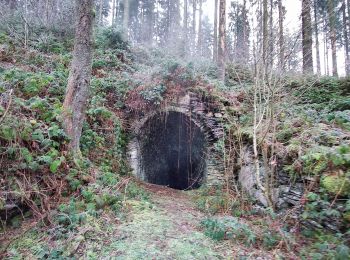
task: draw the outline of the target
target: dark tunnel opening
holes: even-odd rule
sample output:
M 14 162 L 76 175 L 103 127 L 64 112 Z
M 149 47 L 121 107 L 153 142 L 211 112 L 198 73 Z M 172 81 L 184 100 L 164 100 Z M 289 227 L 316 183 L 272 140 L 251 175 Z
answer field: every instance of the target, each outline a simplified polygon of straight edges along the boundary
M 181 190 L 192 189 L 198 188 L 202 183 L 205 177 L 206 165 L 205 155 L 206 153 L 206 141 L 205 136 L 201 129 L 187 116 L 178 112 L 169 112 L 167 113 L 160 113 L 154 116 L 147 121 L 141 130 L 140 151 L 141 156 L 140 161 L 141 170 L 145 181 L 154 184 L 162 185 Z

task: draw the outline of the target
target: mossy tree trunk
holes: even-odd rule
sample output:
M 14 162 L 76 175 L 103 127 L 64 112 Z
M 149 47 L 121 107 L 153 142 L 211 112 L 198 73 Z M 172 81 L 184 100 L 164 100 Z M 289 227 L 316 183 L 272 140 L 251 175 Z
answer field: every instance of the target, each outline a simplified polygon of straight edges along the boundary
M 93 25 L 94 17 L 93 8 L 94 0 L 77 0 L 76 3 L 77 12 L 76 12 L 78 21 L 76 26 L 74 52 L 73 53 L 73 60 L 71 66 L 66 94 L 63 106 L 63 111 L 64 119 L 63 121 L 65 130 L 70 139 L 69 148 L 73 153 L 79 152 L 80 139 L 86 110 L 91 76 L 92 62 L 93 38 Z

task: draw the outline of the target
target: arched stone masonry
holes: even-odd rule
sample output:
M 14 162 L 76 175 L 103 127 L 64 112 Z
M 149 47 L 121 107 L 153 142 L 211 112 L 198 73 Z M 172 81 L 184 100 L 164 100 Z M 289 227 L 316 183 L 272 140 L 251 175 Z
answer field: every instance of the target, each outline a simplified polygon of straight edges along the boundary
M 205 183 L 209 185 L 216 184 L 222 184 L 224 180 L 224 172 L 222 160 L 220 152 L 216 148 L 218 143 L 223 137 L 223 132 L 222 121 L 223 115 L 222 111 L 210 111 L 209 106 L 200 99 L 196 93 L 188 93 L 176 101 L 163 108 L 146 114 L 134 121 L 131 127 L 131 133 L 132 137 L 128 147 L 128 152 L 129 162 L 134 175 L 141 180 L 152 183 L 169 186 L 178 189 L 187 189 L 196 188 Z

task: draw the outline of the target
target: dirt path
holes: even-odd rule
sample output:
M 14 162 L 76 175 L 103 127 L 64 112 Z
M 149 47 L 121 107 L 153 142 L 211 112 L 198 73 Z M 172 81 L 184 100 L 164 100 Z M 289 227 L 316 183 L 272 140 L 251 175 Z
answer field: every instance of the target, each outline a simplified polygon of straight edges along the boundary
M 216 242 L 204 234 L 200 227 L 200 223 L 206 216 L 196 208 L 192 198 L 194 193 L 176 190 L 156 185 L 142 184 L 143 188 L 150 194 L 150 199 L 145 198 L 136 200 L 127 199 L 124 201 L 125 213 L 119 216 L 106 212 L 96 217 L 87 214 L 87 220 L 82 222 L 71 231 L 62 229 L 70 235 L 64 239 L 54 239 L 63 227 L 57 226 L 48 230 L 41 226 L 31 229 L 13 243 L 8 249 L 5 259 L 46 259 L 50 255 L 54 259 L 89 259 L 154 260 L 173 259 L 185 260 L 196 259 L 202 260 L 209 259 L 276 259 L 271 255 L 248 246 L 244 246 L 238 242 L 228 240 Z
M 186 192 L 173 190 L 171 189 L 154 185 L 148 185 L 144 188 L 150 192 L 152 197 L 152 203 L 148 205 L 136 203 L 132 206 L 132 215 L 130 220 L 119 226 L 117 239 L 110 246 L 114 252 L 118 252 L 116 259 L 228 259 L 228 248 L 222 243 L 218 244 L 205 236 L 199 228 L 200 222 L 205 216 L 195 208 L 189 196 Z

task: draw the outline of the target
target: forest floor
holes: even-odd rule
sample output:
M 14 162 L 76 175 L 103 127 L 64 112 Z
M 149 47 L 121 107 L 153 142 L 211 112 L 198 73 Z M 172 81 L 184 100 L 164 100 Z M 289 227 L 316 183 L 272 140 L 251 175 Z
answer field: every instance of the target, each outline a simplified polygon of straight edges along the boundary
M 197 210 L 186 192 L 174 190 L 166 187 L 147 184 L 144 188 L 150 192 L 152 202 L 149 207 L 141 207 L 137 201 L 132 207 L 129 220 L 118 227 L 116 239 L 113 246 L 120 258 L 127 259 L 216 259 L 226 258 L 231 254 L 224 244 L 217 244 L 205 235 L 199 230 L 200 222 L 204 217 L 203 213 Z
M 132 209 L 127 221 L 118 226 L 113 241 L 109 246 L 111 250 L 110 256 L 114 256 L 119 259 L 235 259 L 243 256 L 252 259 L 273 259 L 272 255 L 236 244 L 227 241 L 218 243 L 205 235 L 200 224 L 205 218 L 205 214 L 197 209 L 193 201 L 193 192 L 175 190 L 161 186 L 149 184 L 142 185 L 151 195 L 150 204 L 146 205 L 141 201 L 128 201 Z
M 141 184 L 142 188 L 149 194 L 149 198 L 145 200 L 139 200 L 127 199 L 124 205 L 126 214 L 121 218 L 109 213 L 104 213 L 98 218 L 91 218 L 79 225 L 75 232 L 70 233 L 67 239 L 56 240 L 55 237 L 59 231 L 59 226 L 52 227 L 37 226 L 22 234 L 12 242 L 4 256 L 4 259 L 143 259 L 274 259 L 274 253 L 247 246 L 237 241 L 227 240 L 218 242 L 208 237 L 202 227 L 201 222 L 209 216 L 197 209 L 194 201 L 195 191 L 181 191 L 162 186 L 147 184 Z M 28 225 L 23 222 L 22 231 Z

